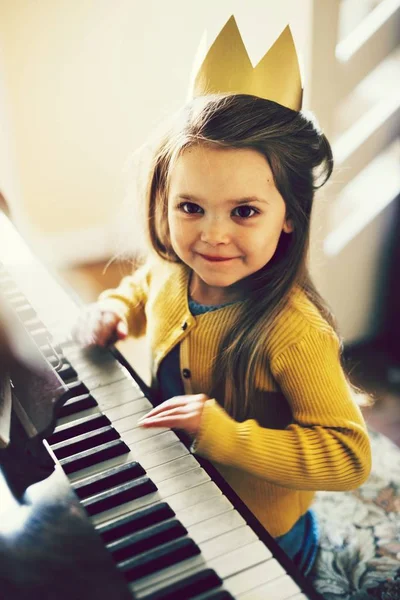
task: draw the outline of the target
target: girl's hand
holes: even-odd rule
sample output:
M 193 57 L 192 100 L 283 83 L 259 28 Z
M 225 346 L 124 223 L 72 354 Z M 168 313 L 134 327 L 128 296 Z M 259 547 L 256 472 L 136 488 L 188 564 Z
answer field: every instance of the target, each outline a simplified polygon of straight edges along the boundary
M 100 303 L 88 304 L 81 312 L 76 324 L 73 328 L 72 333 L 73 338 L 84 347 L 99 346 L 104 347 L 126 338 L 128 334 L 128 328 L 126 322 L 115 312 L 111 310 L 103 308 Z
M 150 411 L 147 415 L 138 421 L 139 425 L 145 427 L 164 427 L 181 429 L 192 435 L 196 435 L 199 430 L 204 404 L 209 399 L 207 395 L 203 394 L 187 395 L 174 397 L 164 402 Z

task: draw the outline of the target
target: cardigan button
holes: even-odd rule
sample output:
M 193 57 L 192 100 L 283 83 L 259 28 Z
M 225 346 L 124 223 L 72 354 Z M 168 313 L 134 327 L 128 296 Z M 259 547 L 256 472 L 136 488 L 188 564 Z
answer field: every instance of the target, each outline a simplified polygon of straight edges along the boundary
M 186 321 L 184 322 L 183 323 L 181 327 L 182 330 L 185 331 L 187 329 L 188 325 Z
M 182 370 L 182 374 L 185 379 L 189 379 L 191 377 L 191 373 L 189 369 L 185 368 Z

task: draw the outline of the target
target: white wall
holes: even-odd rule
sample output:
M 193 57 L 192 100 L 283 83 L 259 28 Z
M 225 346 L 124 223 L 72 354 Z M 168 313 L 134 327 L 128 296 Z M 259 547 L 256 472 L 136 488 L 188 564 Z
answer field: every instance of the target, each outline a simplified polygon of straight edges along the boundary
M 149 0 L 145 2 L 129 0 L 39 0 L 3 0 L 0 4 L 0 37 L 4 47 L 5 79 L 13 110 L 12 118 L 22 194 L 20 200 L 10 194 L 9 200 L 14 206 L 20 202 L 18 213 L 19 226 L 29 234 L 39 233 L 42 253 L 65 261 L 97 259 L 110 254 L 115 227 L 114 216 L 123 198 L 126 182 L 122 173 L 127 156 L 144 142 L 150 131 L 166 116 L 185 102 L 192 61 L 206 27 L 212 40 L 230 15 L 235 13 L 253 61 L 258 61 L 286 25 L 290 23 L 299 50 L 308 65 L 308 11 L 312 0 L 281 0 L 278 6 L 274 1 L 256 0 L 203 0 L 199 2 Z

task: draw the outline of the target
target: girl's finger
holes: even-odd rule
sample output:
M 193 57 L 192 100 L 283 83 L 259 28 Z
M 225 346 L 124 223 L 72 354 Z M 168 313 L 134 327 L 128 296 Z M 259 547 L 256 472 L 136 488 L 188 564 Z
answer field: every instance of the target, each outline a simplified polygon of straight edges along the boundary
M 159 416 L 147 419 L 142 420 L 140 423 L 141 426 L 146 427 L 163 427 L 180 429 L 184 429 L 188 431 L 194 428 L 191 426 L 192 420 L 198 417 L 197 413 L 190 413 L 185 415 L 165 416 Z
M 184 406 L 188 403 L 184 396 L 177 396 L 163 402 L 163 403 L 154 408 L 142 418 L 145 418 L 159 414 L 170 408 Z
M 188 413 L 188 411 L 184 412 L 186 407 L 182 406 L 175 406 L 177 407 L 167 408 L 161 412 L 157 413 L 156 415 L 152 415 L 151 413 L 146 414 L 145 416 L 138 420 L 138 423 L 141 423 L 143 420 L 155 418 L 163 418 L 175 416 L 180 415 L 186 416 Z

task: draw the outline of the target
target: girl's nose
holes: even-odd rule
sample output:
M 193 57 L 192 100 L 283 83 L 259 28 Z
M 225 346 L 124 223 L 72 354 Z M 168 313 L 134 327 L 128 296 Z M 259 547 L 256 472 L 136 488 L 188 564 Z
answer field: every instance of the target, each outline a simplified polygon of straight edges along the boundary
M 201 235 L 201 241 L 210 245 L 227 244 L 230 240 L 230 235 L 229 228 L 226 223 L 224 223 L 223 219 L 214 219 L 203 224 Z

